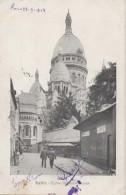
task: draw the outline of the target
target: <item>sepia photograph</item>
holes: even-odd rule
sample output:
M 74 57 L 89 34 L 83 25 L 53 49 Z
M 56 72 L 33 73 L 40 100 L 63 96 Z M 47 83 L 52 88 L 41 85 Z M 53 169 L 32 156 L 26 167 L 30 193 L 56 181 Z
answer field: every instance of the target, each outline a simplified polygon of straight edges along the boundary
M 11 163 L 11 174 L 28 174 L 30 170 L 32 174 L 38 174 L 42 169 L 44 174 L 57 174 L 57 169 L 61 169 L 70 173 L 71 167 L 72 166 L 77 163 L 80 168 L 81 174 L 88 175 L 116 175 L 116 64 L 117 66 L 116 60 L 111 59 L 107 62 L 101 60 L 101 68 L 87 85 L 88 70 L 88 61 L 84 47 L 78 37 L 74 35 L 74 30 L 76 34 L 76 29 L 72 30 L 72 22 L 75 23 L 68 8 L 67 13 L 64 13 L 64 20 L 65 32 L 62 33 L 58 41 L 54 47 L 52 57 L 50 60 L 50 66 L 48 86 L 46 90 L 41 83 L 42 71 L 37 68 L 33 76 L 30 72 L 25 72 L 22 66 L 22 73 L 29 78 L 33 77 L 34 79 L 33 83 L 29 86 L 29 91 L 25 91 L 22 89 L 18 96 L 15 92 L 16 89 L 13 83 L 13 78 L 10 79 L 11 95 L 11 99 L 10 104 L 11 108 L 10 113 L 11 135 L 10 139 L 11 143 L 10 161 Z M 78 163 L 78 159 L 80 159 L 79 165 Z

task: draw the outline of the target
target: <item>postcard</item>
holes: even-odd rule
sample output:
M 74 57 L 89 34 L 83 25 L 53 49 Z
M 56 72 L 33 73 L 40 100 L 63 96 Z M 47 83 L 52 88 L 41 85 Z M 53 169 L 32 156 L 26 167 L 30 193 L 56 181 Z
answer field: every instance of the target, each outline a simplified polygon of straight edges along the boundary
M 30 1 L 26 0 L 0 0 L 0 100 L 0 106 L 1 110 L 0 125 L 0 194 L 73 195 L 102 195 L 106 194 L 111 195 L 122 195 L 126 194 L 125 177 L 125 138 L 125 72 L 125 68 L 124 64 L 125 58 L 125 4 L 123 0 L 63 0 L 34 0 Z

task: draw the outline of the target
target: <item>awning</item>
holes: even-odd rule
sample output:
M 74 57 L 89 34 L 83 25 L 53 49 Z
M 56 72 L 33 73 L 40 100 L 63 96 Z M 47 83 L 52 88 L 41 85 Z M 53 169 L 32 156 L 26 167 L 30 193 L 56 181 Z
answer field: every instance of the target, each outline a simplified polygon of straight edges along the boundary
M 48 143 L 45 145 L 50 146 L 76 146 L 74 144 L 68 143 Z

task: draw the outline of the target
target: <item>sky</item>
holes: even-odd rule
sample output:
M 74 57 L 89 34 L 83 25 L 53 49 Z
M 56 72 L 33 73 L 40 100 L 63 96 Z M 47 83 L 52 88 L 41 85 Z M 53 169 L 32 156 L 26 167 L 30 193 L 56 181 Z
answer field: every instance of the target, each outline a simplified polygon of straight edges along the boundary
M 5 1 L 1 0 L 0 5 L 1 10 L 0 17 L 0 55 L 1 71 L 0 76 L 4 78 L 5 74 L 13 79 L 14 87 L 18 95 L 21 90 L 28 92 L 34 81 L 34 77 L 30 78 L 22 73 L 22 69 L 34 76 L 37 67 L 39 72 L 40 82 L 46 91 L 48 88 L 47 83 L 50 79 L 49 71 L 51 66 L 51 61 L 54 48 L 58 40 L 65 33 L 65 20 L 68 9 L 69 9 L 72 20 L 72 28 L 73 34 L 77 36 L 83 45 L 87 62 L 88 75 L 87 78 L 87 86 L 89 86 L 91 81 L 102 68 L 103 59 L 106 63 L 110 61 L 117 62 L 117 67 L 122 61 L 123 55 L 124 33 L 124 0 L 48 0 L 35 0 L 31 1 L 25 0 L 10 0 Z M 24 11 L 18 11 L 9 9 L 14 2 L 16 8 L 21 8 L 23 7 L 45 9 L 45 12 L 37 13 L 36 11 L 32 13 Z

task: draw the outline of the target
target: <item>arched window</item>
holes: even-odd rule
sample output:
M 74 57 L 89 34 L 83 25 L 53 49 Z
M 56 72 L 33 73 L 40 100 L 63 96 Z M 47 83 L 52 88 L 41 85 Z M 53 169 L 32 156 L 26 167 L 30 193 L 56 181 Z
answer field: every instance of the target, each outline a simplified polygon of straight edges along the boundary
M 68 91 L 68 87 L 66 87 L 66 95 Z
M 21 126 L 19 124 L 19 137 L 21 134 Z
M 70 57 L 66 57 L 66 60 L 70 60 Z
M 65 85 L 63 90 L 65 93 L 66 88 Z
M 58 94 L 60 91 L 60 87 L 58 85 Z
M 27 124 L 24 128 L 24 136 L 29 137 L 31 136 L 31 127 L 28 125 Z
M 82 74 L 82 83 L 84 83 L 84 76 Z
M 80 74 L 78 74 L 78 82 L 80 85 Z
M 72 60 L 76 60 L 76 58 L 74 57 L 72 57 Z
M 72 82 L 75 83 L 75 73 L 72 73 Z
M 33 131 L 33 136 L 36 136 L 37 138 L 37 128 L 38 127 L 34 126 Z
M 56 87 L 55 85 L 54 90 L 57 90 L 57 86 Z

